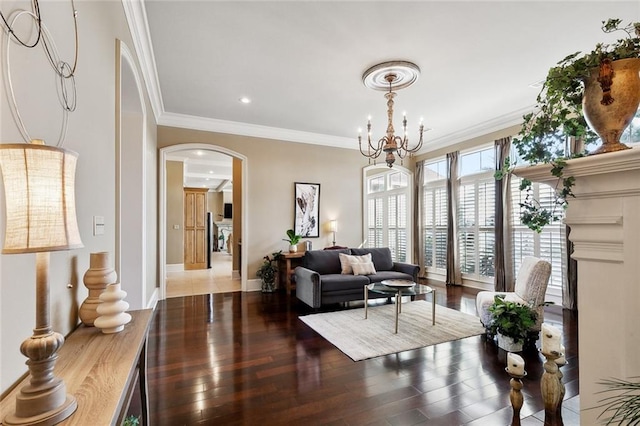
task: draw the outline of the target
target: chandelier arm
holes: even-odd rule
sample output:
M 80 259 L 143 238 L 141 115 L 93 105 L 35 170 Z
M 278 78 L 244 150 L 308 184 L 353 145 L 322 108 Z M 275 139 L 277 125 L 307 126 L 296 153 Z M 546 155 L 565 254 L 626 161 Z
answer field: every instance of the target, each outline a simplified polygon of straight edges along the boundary
M 366 157 L 371 158 L 377 158 L 382 151 L 382 138 L 378 143 L 377 147 L 373 146 L 371 142 L 370 136 L 368 137 L 367 152 L 363 151 L 362 144 L 362 140 L 361 136 L 358 136 L 359 148 L 361 154 Z

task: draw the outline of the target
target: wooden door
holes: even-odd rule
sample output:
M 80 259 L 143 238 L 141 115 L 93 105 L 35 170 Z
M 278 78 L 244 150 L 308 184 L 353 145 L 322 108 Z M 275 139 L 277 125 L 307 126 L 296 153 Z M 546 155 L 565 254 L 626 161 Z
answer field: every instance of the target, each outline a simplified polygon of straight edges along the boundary
M 207 231 L 206 226 L 206 195 L 209 189 L 203 188 L 184 188 L 184 270 L 206 269 L 206 235 Z

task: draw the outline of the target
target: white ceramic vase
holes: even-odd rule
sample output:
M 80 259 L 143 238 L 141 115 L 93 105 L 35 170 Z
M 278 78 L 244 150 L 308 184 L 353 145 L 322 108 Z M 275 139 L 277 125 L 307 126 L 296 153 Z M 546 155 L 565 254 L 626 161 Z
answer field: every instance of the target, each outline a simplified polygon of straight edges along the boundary
M 83 282 L 89 291 L 89 295 L 83 302 L 79 310 L 79 316 L 83 324 L 87 326 L 93 326 L 95 320 L 98 316 L 96 309 L 102 302 L 99 298 L 100 294 L 104 291 L 108 284 L 117 282 L 117 274 L 114 268 L 110 266 L 109 256 L 109 252 L 97 252 L 95 253 L 90 253 L 90 265 L 83 277 Z
M 94 322 L 95 327 L 100 328 L 104 334 L 109 334 L 116 333 L 123 330 L 125 324 L 129 323 L 131 319 L 131 315 L 125 312 L 129 308 L 129 304 L 123 300 L 127 295 L 126 291 L 121 290 L 121 283 L 115 283 L 108 285 L 103 293 L 98 297 L 102 302 L 97 308 L 98 317 Z

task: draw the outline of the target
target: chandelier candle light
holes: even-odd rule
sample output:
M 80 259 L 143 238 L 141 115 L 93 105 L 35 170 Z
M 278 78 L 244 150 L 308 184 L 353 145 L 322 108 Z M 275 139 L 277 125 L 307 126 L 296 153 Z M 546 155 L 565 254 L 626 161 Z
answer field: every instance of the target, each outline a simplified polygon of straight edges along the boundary
M 419 151 L 422 147 L 424 126 L 421 119 L 419 130 L 419 140 L 415 148 L 409 148 L 406 113 L 403 114 L 403 137 L 396 136 L 393 124 L 393 111 L 395 91 L 412 85 L 418 78 L 420 71 L 418 66 L 410 62 L 404 61 L 389 61 L 374 66 L 365 71 L 362 78 L 366 87 L 376 90 L 389 90 L 385 95 L 387 102 L 387 114 L 388 118 L 386 134 L 374 145 L 371 139 L 371 117 L 369 117 L 367 125 L 367 147 L 365 152 L 362 146 L 362 130 L 359 129 L 358 141 L 361 154 L 366 157 L 375 161 L 384 151 L 385 155 L 385 162 L 391 168 L 396 160 L 395 155 L 399 157 L 401 161 L 407 156 Z

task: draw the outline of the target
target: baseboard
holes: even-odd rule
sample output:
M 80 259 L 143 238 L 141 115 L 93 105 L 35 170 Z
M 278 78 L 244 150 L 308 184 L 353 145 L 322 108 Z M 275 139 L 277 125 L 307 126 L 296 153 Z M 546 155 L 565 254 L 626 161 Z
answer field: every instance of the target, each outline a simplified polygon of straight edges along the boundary
M 168 272 L 180 272 L 184 271 L 184 264 L 167 264 L 165 269 L 167 273 Z
M 262 289 L 262 281 L 259 279 L 250 279 L 252 280 L 247 280 L 247 292 L 257 291 L 261 291 Z
M 159 299 L 159 288 L 155 287 L 154 291 L 148 303 L 147 304 L 147 308 L 155 310 L 155 308 Z

